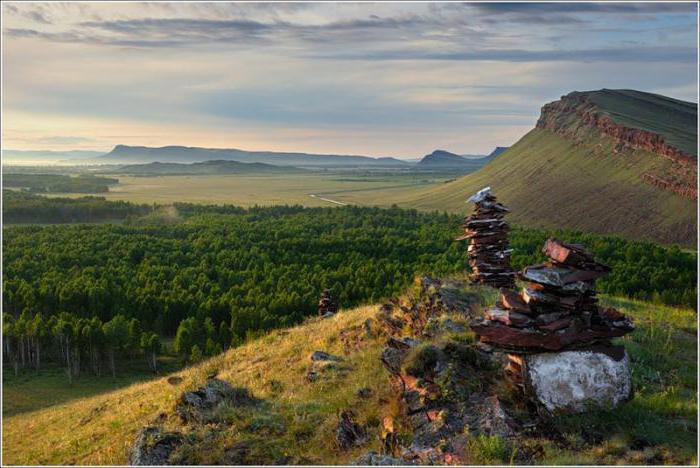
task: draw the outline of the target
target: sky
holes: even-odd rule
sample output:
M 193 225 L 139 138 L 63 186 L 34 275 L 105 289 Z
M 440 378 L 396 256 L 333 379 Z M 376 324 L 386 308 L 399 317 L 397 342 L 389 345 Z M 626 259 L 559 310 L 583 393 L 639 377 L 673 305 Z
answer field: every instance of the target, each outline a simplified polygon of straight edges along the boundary
M 108 150 L 117 144 L 156 146 L 174 145 L 415 158 L 439 148 L 461 154 L 486 154 L 496 146 L 510 146 L 534 126 L 542 105 L 574 90 L 625 88 L 649 91 L 697 103 L 697 3 L 190 3 L 80 2 L 40 3 L 2 2 L 2 136 L 4 149 L 39 150 Z

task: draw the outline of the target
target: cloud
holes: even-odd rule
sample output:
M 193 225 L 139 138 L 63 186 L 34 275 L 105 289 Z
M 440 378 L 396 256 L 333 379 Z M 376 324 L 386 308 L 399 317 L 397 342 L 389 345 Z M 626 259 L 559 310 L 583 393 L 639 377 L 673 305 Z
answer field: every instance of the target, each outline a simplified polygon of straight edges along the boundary
M 83 143 L 92 143 L 96 141 L 91 138 L 82 137 L 78 136 L 49 136 L 45 137 L 39 138 L 35 141 L 40 144 L 53 145 L 75 145 Z
M 619 2 L 581 3 L 558 3 L 544 2 L 522 3 L 507 3 L 487 2 L 469 5 L 480 11 L 490 13 L 533 13 L 537 14 L 574 13 L 600 13 L 623 14 L 644 14 L 667 13 L 691 13 L 696 11 L 696 6 L 692 2 L 680 3 L 665 3 L 661 2 L 651 3 Z
M 541 105 L 571 91 L 604 88 L 633 88 L 693 100 L 697 83 L 695 33 L 697 26 L 695 5 L 634 3 L 480 4 L 434 3 L 205 3 L 65 2 L 3 5 L 3 107 L 13 135 L 31 129 L 32 141 L 45 136 L 45 146 L 79 144 L 70 134 L 107 142 L 126 134 L 131 144 L 181 144 L 231 146 L 329 152 L 361 152 L 418 154 L 448 143 L 458 152 L 473 153 L 515 141 L 535 123 Z
M 546 50 L 500 49 L 469 50 L 450 52 L 428 52 L 417 50 L 399 50 L 364 53 L 342 53 L 313 55 L 311 57 L 341 60 L 427 60 L 532 62 L 562 61 L 569 62 L 646 62 L 650 63 L 679 62 L 694 63 L 697 55 L 697 49 L 688 47 L 640 47 L 636 45 L 632 47 L 599 49 Z

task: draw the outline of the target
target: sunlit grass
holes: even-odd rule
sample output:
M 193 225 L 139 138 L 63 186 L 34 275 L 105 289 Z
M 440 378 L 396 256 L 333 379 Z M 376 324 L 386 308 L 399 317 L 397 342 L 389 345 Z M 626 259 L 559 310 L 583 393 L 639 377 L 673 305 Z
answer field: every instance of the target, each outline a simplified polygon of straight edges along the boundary
M 383 417 L 397 414 L 397 406 L 379 357 L 385 338 L 365 336 L 359 347 L 346 348 L 340 331 L 356 331 L 378 311 L 375 305 L 344 311 L 327 320 L 312 319 L 292 329 L 278 330 L 176 374 L 185 378 L 182 383 L 174 387 L 163 378 L 40 410 L 4 418 L 3 426 L 3 462 L 7 464 L 126 464 L 130 445 L 141 428 L 157 419 L 161 412 L 170 415 L 181 392 L 198 387 L 213 373 L 237 386 L 245 387 L 264 402 L 257 408 L 223 407 L 218 412 L 221 424 L 196 429 L 197 446 L 183 449 L 179 455 L 200 463 L 217 463 L 226 458 L 226 450 L 237 444 L 248 444 L 248 461 L 293 460 L 300 463 L 336 464 L 349 462 L 368 450 L 380 450 L 378 437 Z M 541 437 L 516 442 L 481 438 L 471 444 L 471 458 L 482 463 L 509 463 L 524 455 L 526 446 L 540 446 L 540 452 L 532 461 L 543 464 L 629 464 L 696 463 L 696 332 L 695 311 L 647 304 L 619 298 L 604 298 L 604 302 L 631 314 L 637 322 L 637 331 L 620 340 L 629 349 L 633 371 L 634 399 L 616 411 L 558 418 L 553 422 L 566 444 Z M 337 449 L 334 440 L 338 410 L 352 408 L 361 424 L 366 424 L 371 438 L 365 446 L 347 451 Z M 316 383 L 305 380 L 312 351 L 321 350 L 344 357 L 338 368 L 326 371 Z M 171 415 L 164 420 L 166 428 L 187 431 Z M 364 400 L 355 394 L 363 386 L 372 389 L 372 396 Z

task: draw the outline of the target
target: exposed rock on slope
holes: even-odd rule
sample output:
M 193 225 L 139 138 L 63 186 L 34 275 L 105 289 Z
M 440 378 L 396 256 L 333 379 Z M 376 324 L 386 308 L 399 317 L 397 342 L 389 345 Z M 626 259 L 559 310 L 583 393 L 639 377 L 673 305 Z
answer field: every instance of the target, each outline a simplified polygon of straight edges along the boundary
M 693 130 L 697 125 L 697 105 L 656 95 L 627 90 L 603 90 L 592 92 L 573 92 L 543 107 L 536 127 L 548 130 L 570 139 L 577 140 L 582 130 L 593 130 L 613 139 L 617 142 L 615 153 L 630 148 L 649 152 L 674 162 L 672 170 L 665 174 L 643 173 L 643 181 L 694 200 L 697 200 L 697 151 L 693 141 L 697 136 Z M 654 115 L 647 116 L 642 106 L 653 109 Z M 612 111 L 616 106 L 625 110 L 620 112 Z M 673 120 L 667 123 L 668 116 L 673 116 Z
M 544 107 L 539 124 L 505 152 L 478 171 L 450 182 L 398 193 L 385 199 L 383 203 L 428 210 L 447 210 L 457 213 L 464 212 L 464 194 L 473 193 L 485 186 L 491 186 L 501 201 L 512 209 L 511 222 L 529 227 L 579 230 L 663 243 L 695 247 L 697 236 L 697 174 L 694 163 L 697 140 L 697 105 L 647 93 L 603 90 L 583 93 L 575 93 Z

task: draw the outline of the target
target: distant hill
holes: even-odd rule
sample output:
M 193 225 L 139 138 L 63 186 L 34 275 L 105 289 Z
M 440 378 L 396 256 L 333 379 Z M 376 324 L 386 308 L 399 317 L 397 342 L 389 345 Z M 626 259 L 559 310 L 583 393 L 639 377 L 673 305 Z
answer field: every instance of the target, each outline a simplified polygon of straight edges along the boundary
M 478 170 L 493 159 L 487 155 L 474 155 L 462 156 L 443 150 L 438 149 L 425 156 L 414 166 L 414 170 L 423 171 L 446 171 L 444 170 L 455 171 L 464 174 L 470 173 Z
M 486 186 L 491 186 L 497 197 L 511 208 L 510 219 L 520 224 L 538 227 L 575 229 L 695 247 L 697 237 L 697 149 L 697 104 L 639 91 L 602 89 L 598 91 L 574 92 L 544 106 L 536 126 L 507 151 L 480 170 L 451 182 L 388 197 L 384 202 L 425 209 L 437 209 L 464 213 L 471 208 L 465 203 L 467 196 Z
M 233 174 L 246 174 L 261 173 L 268 174 L 273 173 L 286 174 L 307 172 L 306 170 L 290 166 L 278 166 L 262 163 L 244 163 L 236 161 L 216 160 L 188 164 L 178 163 L 165 163 L 157 162 L 145 164 L 128 165 L 106 171 L 110 173 L 132 175 L 210 175 Z
M 471 162 L 465 158 L 456 154 L 446 151 L 438 149 L 423 157 L 417 164 L 420 167 L 448 166 L 452 167 L 457 166 L 465 166 L 470 164 Z
M 96 163 L 149 163 L 153 162 L 170 163 L 189 163 L 218 160 L 236 161 L 250 163 L 261 163 L 285 166 L 312 167 L 410 167 L 409 163 L 393 158 L 386 157 L 376 158 L 361 156 L 277 152 L 255 151 L 248 151 L 236 149 L 218 149 L 178 146 L 154 147 L 116 145 L 112 151 L 93 160 Z

